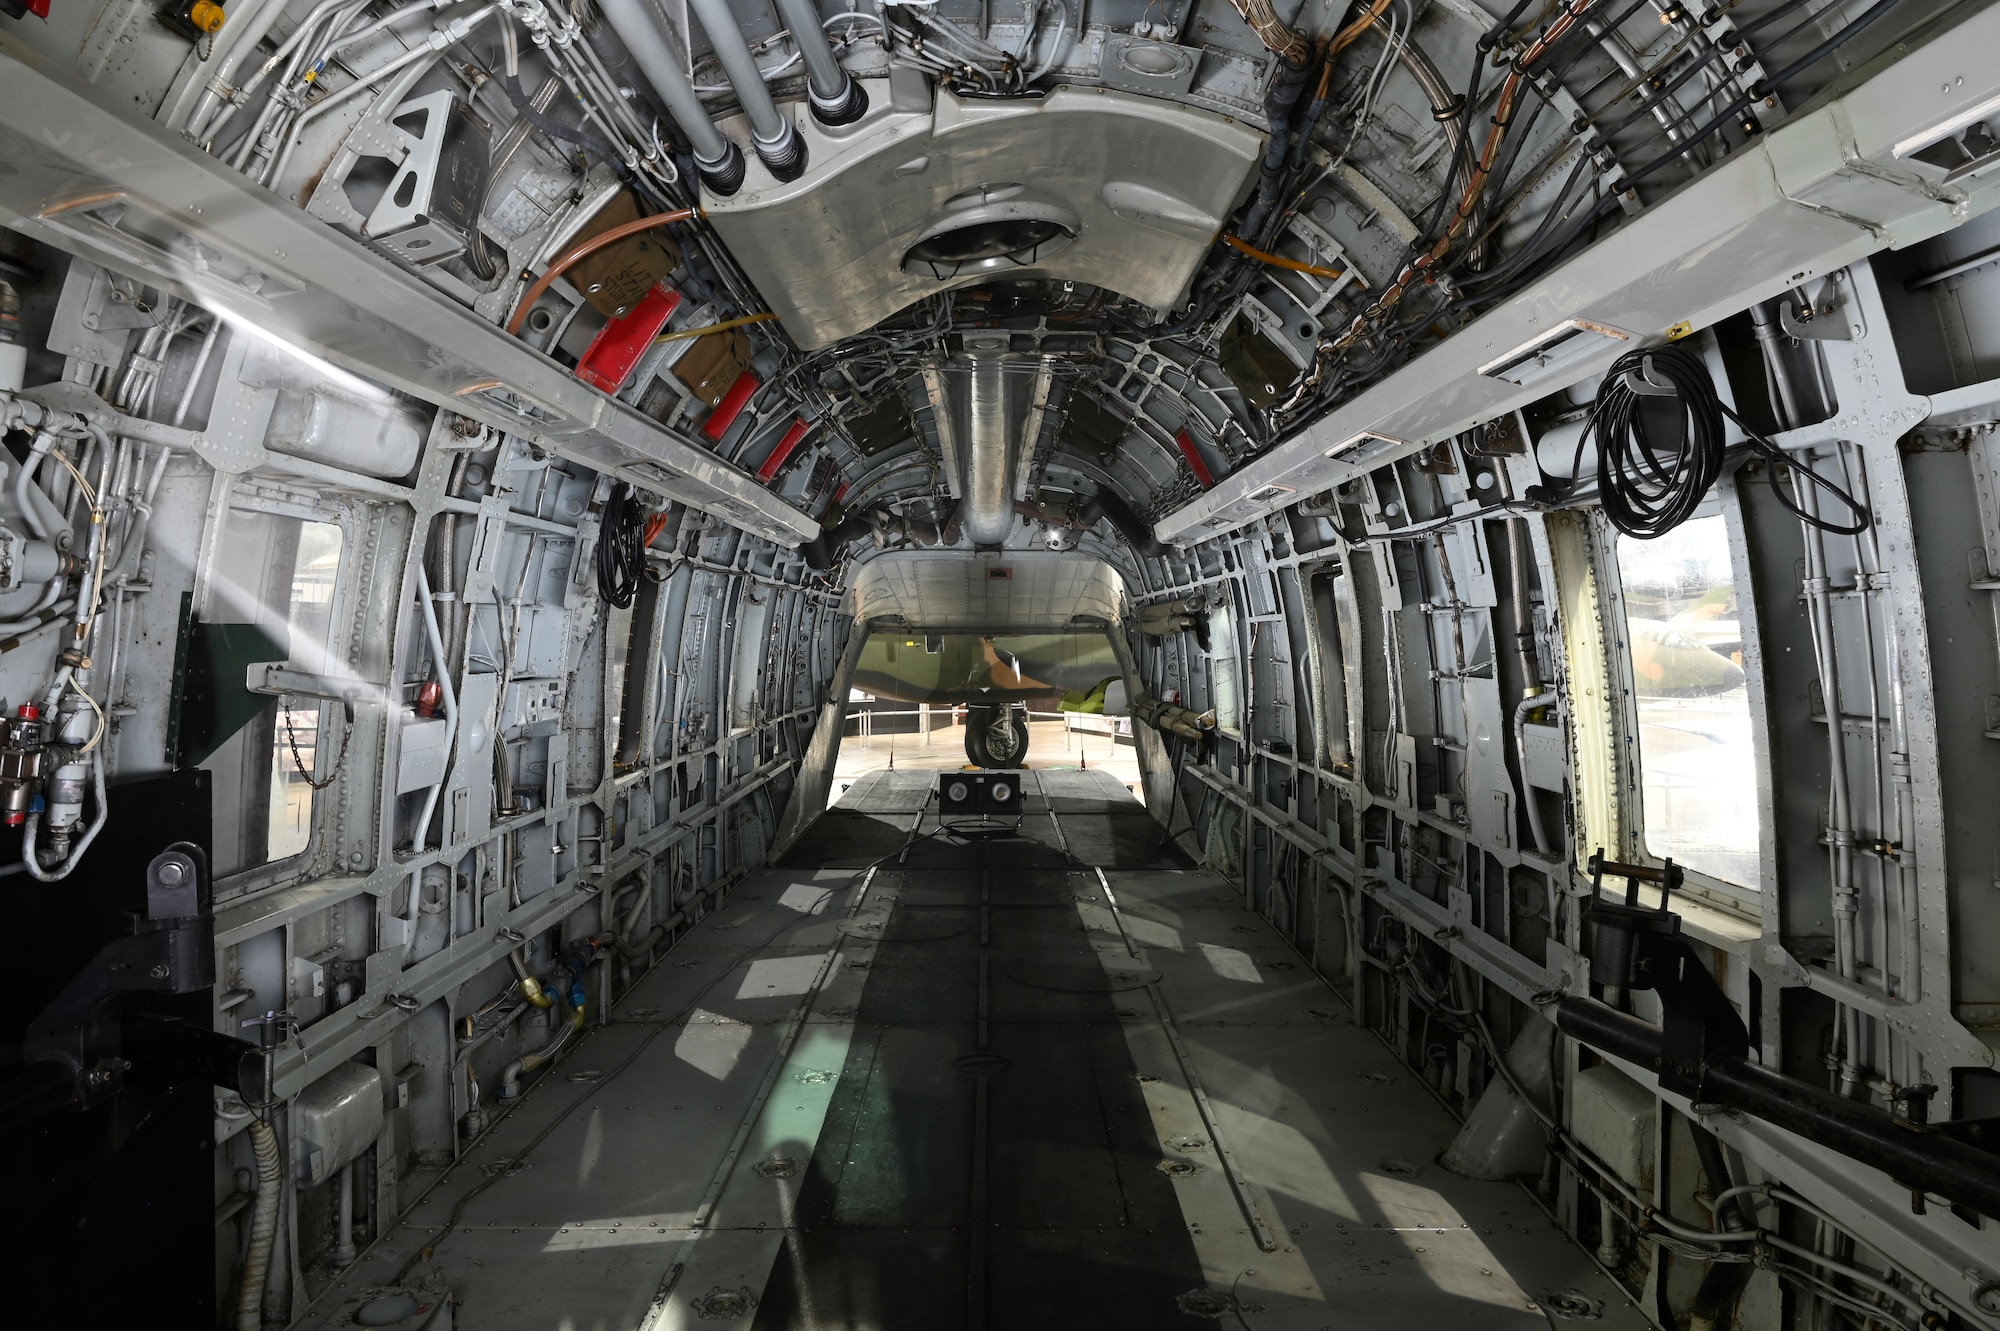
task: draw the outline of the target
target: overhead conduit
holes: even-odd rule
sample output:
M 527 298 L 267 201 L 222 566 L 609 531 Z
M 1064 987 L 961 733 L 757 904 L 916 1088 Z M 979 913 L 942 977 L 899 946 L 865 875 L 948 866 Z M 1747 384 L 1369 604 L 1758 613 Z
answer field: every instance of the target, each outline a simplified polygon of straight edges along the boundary
M 693 147 L 696 166 L 704 184 L 717 195 L 734 195 L 744 183 L 745 165 L 741 150 L 716 129 L 658 23 L 641 0 L 600 0 L 600 9 Z

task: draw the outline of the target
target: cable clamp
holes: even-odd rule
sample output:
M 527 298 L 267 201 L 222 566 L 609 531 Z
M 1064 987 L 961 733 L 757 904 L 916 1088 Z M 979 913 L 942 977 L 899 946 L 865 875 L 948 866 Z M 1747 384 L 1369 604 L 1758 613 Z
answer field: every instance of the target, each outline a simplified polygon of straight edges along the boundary
M 1638 396 L 1679 398 L 1680 392 L 1671 382 L 1657 379 L 1652 355 L 1643 357 L 1641 368 L 1637 370 L 1628 369 L 1622 376 L 1621 382 L 1627 390 Z

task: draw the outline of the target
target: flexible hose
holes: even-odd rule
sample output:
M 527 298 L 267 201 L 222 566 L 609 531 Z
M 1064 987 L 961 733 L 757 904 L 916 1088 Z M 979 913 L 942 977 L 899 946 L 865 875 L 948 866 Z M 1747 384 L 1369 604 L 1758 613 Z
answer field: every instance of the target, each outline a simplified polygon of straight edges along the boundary
M 276 1237 L 281 1189 L 281 1164 L 278 1140 L 275 1131 L 261 1119 L 251 1118 L 248 1129 L 257 1167 L 257 1188 L 254 1200 L 248 1251 L 243 1268 L 237 1306 L 237 1331 L 262 1331 L 262 1309 L 263 1295 Z
M 1770 463 L 1769 480 L 1779 503 L 1807 524 L 1832 534 L 1855 535 L 1868 529 L 1872 520 L 1867 508 L 1837 484 L 1786 453 L 1720 400 L 1706 362 L 1683 346 L 1630 350 L 1614 361 L 1601 384 L 1595 405 L 1578 439 L 1568 480 L 1529 489 L 1527 499 L 1556 499 L 1575 485 L 1586 445 L 1594 436 L 1598 444 L 1598 498 L 1609 521 L 1620 531 L 1637 539 L 1656 539 L 1692 517 L 1722 472 L 1725 453 L 1724 416 L 1744 430 L 1751 447 Z M 1780 474 L 1789 466 L 1844 505 L 1857 520 L 1851 524 L 1835 524 L 1804 508 L 1787 493 Z M 1663 414 L 1646 412 L 1641 403 L 1647 396 L 1662 404 L 1672 398 L 1673 438 L 1659 437 Z

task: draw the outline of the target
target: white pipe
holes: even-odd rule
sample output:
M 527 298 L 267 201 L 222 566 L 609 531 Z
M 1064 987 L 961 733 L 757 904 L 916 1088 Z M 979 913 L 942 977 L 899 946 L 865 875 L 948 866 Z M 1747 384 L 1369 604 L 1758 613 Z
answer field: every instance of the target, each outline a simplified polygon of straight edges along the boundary
M 1059 15 L 1059 23 L 1055 39 L 1045 60 L 1026 77 L 1026 82 L 1032 84 L 1046 75 L 1058 62 L 1061 56 L 1066 53 L 1066 43 L 1070 15 L 1067 0 L 1055 0 Z M 1031 29 L 1023 57 L 1032 54 L 1036 30 Z
M 253 53 L 287 7 L 284 0 L 258 0 L 251 15 L 233 14 L 234 22 L 227 25 L 217 44 L 223 48 L 212 61 L 207 84 L 182 126 L 183 132 L 193 139 L 199 139 L 199 128 L 221 103 L 223 94 L 217 92 L 217 87 L 227 87 L 246 58 Z
M 1010 474 L 1005 362 L 996 354 L 976 355 L 971 366 L 967 438 L 967 474 L 964 489 L 963 526 L 974 546 L 999 546 L 1012 528 L 1013 513 L 1008 488 Z
M 353 1180 L 354 1162 L 350 1161 L 338 1171 L 337 1236 L 331 1262 L 338 1267 L 346 1267 L 353 1263 L 357 1255 L 353 1235 Z
M 53 446 L 54 436 L 46 430 L 37 432 L 27 458 L 16 466 L 13 489 L 15 506 L 28 526 L 32 535 L 44 542 L 53 543 L 54 537 L 42 514 L 34 508 L 28 491 L 35 471 Z
M 1858 897 L 1853 874 L 1853 830 L 1850 790 L 1842 728 L 1843 711 L 1835 643 L 1833 637 L 1824 535 L 1816 525 L 1804 522 L 1806 573 L 1804 585 L 1815 657 L 1822 689 L 1829 745 L 1829 809 L 1827 830 L 1830 853 L 1830 881 L 1835 930 L 1835 960 L 1840 977 L 1853 982 L 1858 974 L 1856 935 Z M 1859 1012 L 1849 1004 L 1844 1010 L 1845 1046 L 1840 1066 L 1841 1093 L 1851 1097 L 1859 1085 Z M 1794 471 L 1794 491 L 1804 512 L 1818 516 L 1817 490 Z
M 30 875 L 40 881 L 53 882 L 65 878 L 76 866 L 106 824 L 108 813 L 104 768 L 101 756 L 93 754 L 88 761 L 94 775 L 93 785 L 96 808 L 93 821 L 83 836 L 75 842 L 61 866 L 56 869 L 45 869 L 40 865 L 36 850 L 37 834 L 39 830 L 41 813 L 31 813 L 24 828 L 22 864 Z
M 446 730 L 442 744 L 448 761 L 445 776 L 449 776 L 449 762 L 457 732 L 458 711 L 456 694 L 450 676 L 450 667 L 444 651 L 435 606 L 432 600 L 428 577 L 420 557 L 416 569 L 421 611 L 434 660 L 436 678 L 440 685 L 446 718 Z M 424 851 L 430 823 L 443 785 L 443 777 L 438 784 L 430 787 L 412 837 L 412 851 L 418 855 Z
M 652 87 L 692 145 L 697 164 L 719 168 L 730 158 L 730 146 L 708 115 L 655 17 L 649 15 L 641 0 L 600 0 L 599 8 L 622 43 L 628 48 L 642 75 Z
M 1513 712 L 1513 727 L 1516 757 L 1521 769 L 1521 798 L 1527 812 L 1532 838 L 1538 853 L 1548 855 L 1549 849 L 1534 788 L 1528 779 L 1524 741 L 1527 714 L 1539 708 L 1553 705 L 1559 700 L 1556 692 L 1548 691 L 1522 699 Z
M 276 67 L 294 53 L 310 36 L 327 13 L 354 0 L 321 0 L 320 4 L 310 11 L 270 58 L 239 88 L 228 103 L 215 112 L 214 119 L 205 123 L 203 119 L 214 107 L 218 99 L 213 92 L 206 92 L 187 122 L 184 132 L 190 139 L 200 142 L 219 133 L 242 105 L 246 103 Z
M 794 180 L 804 171 L 806 155 L 792 122 L 778 111 L 728 0 L 690 0 L 695 11 L 751 125 L 753 144 L 759 157 L 780 181 Z

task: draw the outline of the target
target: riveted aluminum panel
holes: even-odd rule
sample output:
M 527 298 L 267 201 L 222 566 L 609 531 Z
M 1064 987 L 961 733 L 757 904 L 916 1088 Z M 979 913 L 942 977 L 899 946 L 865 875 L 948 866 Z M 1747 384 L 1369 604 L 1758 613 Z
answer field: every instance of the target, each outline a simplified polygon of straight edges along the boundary
M 746 189 L 731 198 L 706 200 L 711 221 L 797 342 L 810 350 L 859 332 L 930 294 L 992 279 L 990 270 L 946 280 L 903 271 L 904 256 L 918 239 L 948 218 L 947 202 L 972 190 L 1013 189 L 1006 202 L 1046 209 L 1073 220 L 1075 242 L 1004 277 L 1086 281 L 1163 309 L 1176 304 L 1252 177 L 1265 135 L 1233 118 L 1116 90 L 1060 87 L 1041 99 L 965 100 L 941 91 L 929 111 L 897 111 L 885 84 L 869 86 L 874 110 L 866 120 L 835 135 L 796 115 L 812 164 L 797 181 L 779 185 L 756 163 L 740 120 L 722 127 L 744 139 L 751 174 Z

